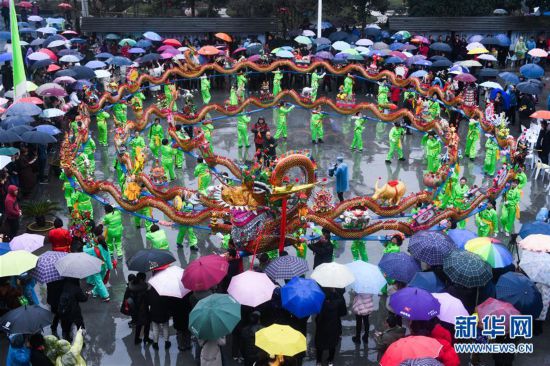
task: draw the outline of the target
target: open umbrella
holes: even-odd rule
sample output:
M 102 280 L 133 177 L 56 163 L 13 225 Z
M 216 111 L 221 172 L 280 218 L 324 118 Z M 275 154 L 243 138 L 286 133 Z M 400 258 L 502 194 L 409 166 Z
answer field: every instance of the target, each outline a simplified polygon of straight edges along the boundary
M 410 238 L 408 250 L 414 258 L 430 265 L 441 265 L 445 257 L 446 257 L 454 250 L 456 250 L 456 246 L 450 237 L 441 232 L 435 231 L 421 231 L 416 233 Z
M 313 44 L 312 43 L 312 40 L 305 36 L 301 35 L 294 38 L 294 41 L 300 44 L 309 45 Z
M 17 148 L 13 147 L 0 147 L 0 156 L 12 156 L 19 153 L 21 151 Z
M 96 59 L 107 59 L 115 57 L 110 53 L 106 52 L 105 52 L 103 52 L 96 55 L 95 54 Z
M 478 255 L 493 268 L 503 268 L 513 263 L 513 259 L 512 255 L 508 249 L 502 245 L 499 244 L 500 242 L 494 239 L 485 237 L 486 238 L 476 238 L 471 240 L 466 243 L 465 250 L 474 253 Z
M 478 56 L 477 59 L 480 60 L 495 62 L 497 61 L 497 58 L 490 54 L 482 54 Z
M 452 229 L 447 232 L 447 235 L 451 238 L 458 248 L 463 249 L 465 244 L 470 240 L 476 238 L 477 238 L 477 234 L 471 231 L 464 229 Z
M 332 48 L 336 50 L 341 51 L 351 48 L 351 47 L 349 44 L 349 43 L 342 41 L 338 41 L 332 44 Z
M 89 80 L 94 78 L 95 76 L 94 70 L 90 68 L 83 66 L 74 66 L 69 69 L 75 73 L 75 74 L 74 78 L 79 79 Z
M 538 234 L 546 235 L 550 236 L 550 224 L 538 221 L 534 221 L 534 222 L 523 224 L 519 233 L 520 236 L 525 240 L 529 235 Z M 531 248 L 527 250 L 532 250 Z M 545 238 L 548 240 L 549 238 Z M 532 239 L 535 240 L 535 238 Z M 521 247 L 521 241 L 520 244 Z
M 230 295 L 242 305 L 253 307 L 256 307 L 272 299 L 273 292 L 276 287 L 266 274 L 248 270 L 232 278 L 226 293 Z
M 46 133 L 52 136 L 54 136 L 59 134 L 63 131 L 60 130 L 56 127 L 52 125 L 44 124 L 46 125 L 40 125 L 35 127 L 34 130 Z
M 219 294 L 213 294 L 200 300 L 195 306 L 189 315 L 189 329 L 193 335 L 200 339 L 207 340 L 215 340 L 224 336 L 232 332 L 235 327 L 241 319 L 241 308 L 238 302 L 229 295 Z
M 175 47 L 182 47 L 182 46 L 181 42 L 175 39 L 172 39 L 168 38 L 170 39 L 166 39 L 161 42 L 165 45 L 167 45 Z
M 280 58 L 290 59 L 294 58 L 294 54 L 291 52 L 287 50 L 281 49 L 275 55 Z
M 305 336 L 300 332 L 287 325 L 272 324 L 268 327 L 258 330 L 255 335 L 255 345 L 270 355 L 293 356 L 299 353 L 305 352 L 307 348 Z
M 461 66 L 470 68 L 471 67 L 481 67 L 482 65 L 479 61 L 473 60 L 465 60 L 467 61 L 462 61 L 458 63 Z
M 141 249 L 128 260 L 128 269 L 132 271 L 147 272 L 167 265 L 171 263 L 175 262 L 175 258 L 168 250 L 152 249 Z
M 152 46 L 152 42 L 149 40 L 145 39 L 141 39 L 140 41 L 139 39 L 135 46 L 136 47 L 144 48 L 148 48 Z
M 425 358 L 437 358 L 442 348 L 442 344 L 434 338 L 423 336 L 409 336 L 404 338 L 399 339 L 391 344 L 384 353 L 380 361 L 380 366 L 399 366 L 403 361 L 407 360 Z
M 545 75 L 544 74 L 544 69 L 540 66 L 536 64 L 531 63 L 523 65 L 520 69 L 520 73 L 527 78 L 534 78 L 532 79 L 540 78 Z
M 248 55 L 259 54 L 263 47 L 261 43 L 259 43 L 255 42 L 257 43 L 253 43 L 249 44 L 246 48 L 246 51 Z
M 198 50 L 198 54 L 206 56 L 211 56 L 218 55 L 220 50 L 213 46 L 208 45 L 202 47 Z
M 355 280 L 353 284 L 353 289 L 356 293 L 369 294 L 379 294 L 382 289 L 387 283 L 385 278 L 378 266 L 362 261 L 354 261 L 345 265 L 351 271 L 354 276 Z
M 161 41 L 162 39 L 162 37 L 158 34 L 154 32 L 150 31 L 143 33 L 143 37 L 151 41 Z
M 437 60 L 432 63 L 431 67 L 436 68 L 446 68 L 452 66 L 452 62 L 448 60 Z
M 187 289 L 183 286 L 181 281 L 184 271 L 181 267 L 175 266 L 171 266 L 165 269 L 156 271 L 155 270 L 155 274 L 150 278 L 148 282 L 157 292 L 161 296 L 166 296 L 171 297 L 182 298 L 191 291 Z
M 356 44 L 354 45 L 359 46 L 366 46 L 364 47 L 372 46 L 374 44 L 372 40 L 368 39 L 360 39 L 354 43 Z
M 528 54 L 534 57 L 537 57 L 544 58 L 548 57 L 548 53 L 544 50 L 539 48 L 535 48 L 528 51 Z
M 66 94 L 63 95 L 67 95 L 65 89 L 60 85 L 56 83 L 46 83 L 42 85 L 36 90 L 36 94 L 42 96 L 58 96 L 53 94 L 55 94 L 56 93 L 51 91 L 56 88 L 59 92 L 62 92 Z M 61 74 L 57 77 L 62 76 Z
M 204 291 L 209 289 L 221 282 L 222 279 L 226 276 L 229 266 L 226 259 L 218 255 L 207 255 L 199 258 L 191 262 L 186 269 L 182 279 L 184 286 L 193 291 Z
M 21 135 L 25 132 L 29 131 L 33 129 L 33 127 L 26 125 L 18 125 L 20 126 L 16 126 L 9 129 L 7 131 L 14 133 L 20 136 Z
M 101 61 L 95 60 L 91 60 L 85 64 L 85 66 L 91 69 L 97 69 L 102 68 L 107 66 L 107 64 Z
M 0 123 L 2 127 L 6 129 L 11 128 L 16 126 L 25 125 L 30 123 L 34 121 L 33 117 L 29 116 L 11 116 L 3 119 Z
M 418 359 L 409 359 L 404 361 L 399 364 L 399 366 L 444 366 L 444 364 L 434 358 L 422 358 Z
M 9 334 L 33 334 L 41 331 L 45 327 L 51 324 L 53 317 L 52 312 L 38 305 L 25 305 L 9 311 L 0 318 L 0 328 Z
M 528 81 L 518 83 L 516 86 L 517 90 L 522 93 L 529 94 L 537 95 L 541 93 L 542 92 L 542 88 L 539 84 L 533 83 L 532 84 L 531 80 L 526 80 Z
M 108 59 L 107 59 L 106 63 L 111 65 L 118 66 L 128 66 L 132 65 L 133 62 L 129 59 L 125 57 L 121 56 L 115 56 Z
M 331 60 L 335 57 L 329 52 L 325 51 L 320 51 L 315 54 L 315 57 L 318 58 L 326 60 Z
M 0 143 L 11 143 L 18 142 L 22 141 L 21 137 L 18 135 L 10 131 L 2 131 L 0 134 Z
M 111 76 L 110 72 L 106 70 L 95 70 L 94 72 L 96 76 L 96 78 L 100 79 L 103 78 L 110 78 Z
M 320 37 L 315 40 L 315 44 L 318 46 L 323 45 L 330 45 L 332 43 L 330 39 L 324 37 Z
M 507 272 L 499 277 L 499 279 L 496 285 L 496 291 L 497 299 L 508 302 L 511 304 L 524 315 L 532 315 L 535 319 L 539 316 L 543 307 L 542 297 L 535 285 L 527 276 L 517 272 Z
M 491 81 L 486 81 L 480 84 L 479 85 L 479 86 L 490 89 L 498 89 L 503 90 L 503 87 L 498 83 Z
M 54 62 L 50 59 L 49 58 L 41 60 L 40 60 L 33 63 L 32 64 L 30 67 L 31 70 L 35 71 L 39 69 L 44 68 L 51 65 Z
M 55 267 L 55 263 L 60 259 L 69 253 L 54 251 L 46 251 L 38 257 L 35 269 L 34 267 L 30 272 L 31 276 L 41 283 L 47 283 L 63 279 Z
M 281 289 L 281 301 L 283 308 L 287 310 L 298 318 L 303 318 L 314 314 L 318 314 L 321 310 L 325 297 L 324 293 L 316 282 L 310 279 L 306 279 L 299 277 L 295 277 L 284 286 Z
M 309 268 L 307 263 L 304 259 L 293 256 L 283 256 L 274 259 L 267 266 L 264 271 L 270 278 L 274 280 L 285 279 L 289 279 L 300 276 L 308 272 Z
M 0 277 L 18 276 L 19 275 L 30 270 L 35 267 L 38 259 L 38 257 L 30 252 L 21 250 L 11 251 L 1 256 L 0 257 Z
M 7 116 L 33 116 L 38 115 L 43 111 L 33 103 L 17 102 L 10 106 L 7 110 Z
M 321 287 L 338 288 L 344 288 L 348 286 L 354 282 L 355 278 L 352 272 L 344 265 L 334 262 L 328 263 L 323 263 L 315 268 L 313 272 L 310 277 L 318 283 Z
M 70 277 L 80 279 L 99 273 L 103 262 L 98 258 L 85 253 L 70 253 L 57 261 L 54 265 L 61 276 L 66 277 Z
M 432 50 L 440 52 L 450 52 L 452 51 L 452 47 L 449 45 L 445 43 L 441 42 L 435 42 L 429 46 Z
M 2 169 L 6 167 L 12 160 L 11 157 L 2 155 L 0 155 L 0 169 Z M 2 249 L 8 249 L 5 251 L 9 251 L 10 250 L 9 245 L 8 243 L 2 243 L 8 246 L 7 247 Z M 4 254 L 4 252 L 0 252 L 0 256 L 2 254 Z
M 13 251 L 20 250 L 24 250 L 29 252 L 33 252 L 40 248 L 44 246 L 45 237 L 41 235 L 24 233 L 13 238 L 10 242 L 10 249 Z
M 479 72 L 479 76 L 482 77 L 497 77 L 499 73 L 498 70 L 491 68 L 482 68 Z
M 472 253 L 464 251 L 453 251 L 443 262 L 443 270 L 450 280 L 456 283 L 469 288 L 484 286 L 492 277 L 492 272 L 491 267 L 478 256 Z
M 149 53 L 142 56 L 142 57 L 135 61 L 139 61 L 139 63 L 144 63 L 153 62 L 158 60 L 162 57 L 159 54 L 155 53 Z
M 458 298 L 454 297 L 447 293 L 431 293 L 437 300 L 440 304 L 440 310 L 437 316 L 440 320 L 454 325 L 456 321 L 456 317 L 469 315 L 463 304 Z
M 61 76 L 54 79 L 54 83 L 63 84 L 71 84 L 73 83 L 77 80 L 70 76 Z
M 38 131 L 28 131 L 21 135 L 21 137 L 24 142 L 38 144 L 46 145 L 50 143 L 55 143 L 58 141 L 53 136 L 47 133 L 42 132 Z
M 506 329 L 508 329 L 510 321 L 510 316 L 520 315 L 520 312 L 511 304 L 507 302 L 498 300 L 494 298 L 490 297 L 481 304 L 477 305 L 476 309 L 480 319 L 482 319 L 487 316 L 495 316 L 500 317 L 504 316 L 505 318 L 504 324 Z
M 550 255 L 543 253 L 539 253 L 526 250 L 522 250 L 521 260 L 519 264 L 520 267 L 523 271 L 532 281 L 550 286 Z
M 408 286 L 425 290 L 433 294 L 434 293 L 443 292 L 445 288 L 445 285 L 434 272 L 417 272 L 412 279 L 408 284 Z
M 57 108 L 50 108 L 43 110 L 41 114 L 41 117 L 46 118 L 52 118 L 59 117 L 65 115 L 65 112 Z
M 128 51 L 128 53 L 133 54 L 141 54 L 146 52 L 146 50 L 142 48 L 136 47 L 132 48 L 131 47 Z
M 402 282 L 407 283 L 411 281 L 415 274 L 421 270 L 420 264 L 412 257 L 405 253 L 399 252 L 401 253 L 390 253 L 384 254 L 378 265 L 387 278 L 388 278 Z
M 135 46 L 136 43 L 138 43 L 134 40 L 129 38 L 125 38 L 121 40 L 120 40 L 118 44 L 121 46 L 125 46 L 127 45 L 131 47 Z
M 422 289 L 410 287 L 406 287 L 398 291 L 391 295 L 389 304 L 395 313 L 412 320 L 429 320 L 437 316 L 440 311 L 440 305 L 436 298 L 430 293 Z
M 550 111 L 546 110 L 538 110 L 530 115 L 529 117 L 531 118 L 540 119 L 550 119 Z

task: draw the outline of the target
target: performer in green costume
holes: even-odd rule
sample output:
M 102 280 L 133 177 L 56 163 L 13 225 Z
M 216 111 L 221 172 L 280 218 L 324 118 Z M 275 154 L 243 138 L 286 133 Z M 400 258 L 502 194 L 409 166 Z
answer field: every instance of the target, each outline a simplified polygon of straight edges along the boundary
M 348 73 L 345 79 L 344 78 L 343 91 L 341 91 L 345 94 L 347 99 L 351 98 L 353 94 L 353 87 L 354 81 L 352 75 Z
M 405 160 L 403 153 L 402 146 L 402 141 L 401 143 L 402 138 L 405 133 L 405 129 L 401 125 L 400 123 L 395 123 L 391 129 L 389 135 L 389 142 L 390 146 L 389 151 L 386 157 L 386 162 L 391 164 L 391 160 L 396 151 L 401 162 Z
M 71 184 L 68 178 L 64 172 L 65 171 L 62 171 L 59 177 L 63 182 L 63 186 L 64 196 L 66 200 L 66 204 L 69 209 L 69 211 L 72 210 L 73 206 L 72 196 L 74 192 L 74 189 Z
M 154 122 L 150 129 L 149 134 L 149 147 L 152 153 L 153 158 L 158 158 L 161 144 L 164 137 L 164 132 L 163 128 L 160 123 L 160 118 L 155 118 Z
M 140 135 L 139 131 L 136 130 L 132 139 L 129 143 L 130 147 L 130 156 L 133 162 L 136 156 L 136 152 L 137 148 L 141 148 L 142 152 L 146 146 L 146 144 L 144 138 Z
M 91 219 L 93 219 L 93 208 L 90 196 L 83 192 L 75 189 L 71 198 L 74 206 L 81 214 L 84 217 L 88 216 Z
M 313 102 L 316 100 L 318 91 L 319 84 L 319 80 L 323 79 L 325 75 L 325 73 L 319 74 L 321 73 L 313 72 L 311 75 L 311 101 Z
M 179 225 L 178 233 L 177 237 L 176 244 L 178 248 L 183 248 L 183 242 L 188 235 L 188 243 L 191 250 L 196 251 L 198 250 L 197 244 L 198 240 L 192 226 L 183 225 Z M 174 207 L 178 210 L 185 213 L 189 213 L 193 212 L 193 206 L 191 203 L 181 200 L 181 204 L 180 207 Z
M 491 177 L 495 174 L 497 161 L 498 159 L 499 147 L 496 141 L 492 137 L 488 137 L 485 146 L 486 153 L 484 163 L 483 172 Z
M 365 241 L 361 240 L 353 240 L 351 247 L 351 253 L 354 261 L 361 260 L 365 262 L 368 262 L 368 257 L 366 249 L 366 245 Z
M 469 124 L 466 142 L 465 149 L 465 157 L 469 158 L 473 161 L 477 154 L 477 147 L 478 149 L 477 143 L 480 138 L 479 122 L 475 119 L 470 119 Z
M 477 235 L 480 237 L 487 237 L 495 235 L 498 228 L 498 219 L 496 210 L 494 202 L 489 201 L 485 210 L 480 212 L 475 215 L 475 221 L 477 228 Z
M 125 175 L 128 173 L 127 168 L 124 163 L 126 152 L 125 153 L 125 148 L 124 146 L 120 148 L 118 153 L 115 157 L 113 161 L 113 167 L 115 170 L 117 178 L 117 181 L 121 190 L 124 185 L 125 181 Z
M 184 151 L 180 148 L 174 148 L 176 152 L 175 159 L 175 164 L 176 168 L 181 168 L 183 167 L 184 159 Z M 175 134 L 180 140 L 184 140 L 189 138 L 188 137 L 184 132 L 181 125 L 177 124 L 175 128 L 176 130 Z
M 98 131 L 98 141 L 101 146 L 108 146 L 108 130 L 107 119 L 111 117 L 110 116 L 106 111 L 102 110 L 96 116 L 97 125 Z
M 234 106 L 238 105 L 238 98 L 236 89 L 234 85 L 232 85 L 230 91 L 229 101 L 229 105 Z
M 165 176 L 167 180 L 172 181 L 175 179 L 174 162 L 176 154 L 176 150 L 170 145 L 168 139 L 162 139 L 162 145 L 160 149 L 161 157 L 161 163 L 165 172 Z
M 365 128 L 366 118 L 358 111 L 355 116 L 351 117 L 354 122 L 354 130 L 352 143 L 350 147 L 351 150 L 358 149 L 359 151 L 363 151 L 363 139 L 362 134 Z
M 212 149 L 212 132 L 214 129 L 214 128 L 213 124 L 209 121 L 204 121 L 201 126 L 201 130 L 203 131 L 205 138 L 209 143 L 210 145 L 210 149 Z
M 88 155 L 83 152 L 82 152 L 77 155 L 77 156 L 75 160 L 75 164 L 77 168 L 82 175 L 84 179 L 87 179 L 92 177 L 94 172 L 95 171 L 91 169 L 92 165 L 88 157 Z M 94 167 L 95 169 L 95 165 L 94 163 Z
M 394 234 L 389 241 L 384 244 L 384 247 L 383 254 L 394 253 L 398 253 L 400 252 L 400 248 L 403 242 L 404 238 L 401 234 Z
M 135 93 L 131 99 L 130 102 L 134 110 L 141 111 L 143 108 L 143 102 L 146 98 L 144 94 L 140 91 L 139 91 Z
M 202 157 L 197 157 L 197 165 L 194 170 L 194 176 L 198 178 L 198 189 L 201 194 L 206 195 L 206 190 L 209 186 L 211 182 L 211 178 L 210 169 L 204 161 Z
M 201 94 L 204 105 L 209 103 L 211 99 L 211 95 L 210 91 L 211 85 L 210 81 L 206 75 L 202 75 L 200 78 L 200 82 Z
M 172 111 L 177 111 L 177 104 L 174 100 L 174 98 L 176 94 L 176 88 L 174 84 L 169 83 L 164 85 L 163 89 L 165 97 L 166 104 L 169 108 L 171 104 L 172 106 Z
M 515 178 L 518 182 L 518 188 L 520 191 L 521 192 L 527 182 L 527 177 L 524 171 L 524 168 L 522 167 L 518 167 L 516 171 L 516 175 Z
M 164 250 L 169 250 L 169 243 L 165 231 L 159 228 L 158 224 L 154 224 L 150 226 L 150 231 L 146 233 L 146 241 L 150 248 Z
M 117 125 L 125 126 L 127 121 L 127 108 L 125 100 L 120 102 L 116 103 L 112 108 L 114 114 L 116 126 Z
M 285 140 L 287 137 L 287 115 L 296 107 L 293 105 L 289 105 L 283 102 L 280 102 L 278 107 L 276 110 L 277 116 L 277 120 L 276 124 L 277 128 L 274 138 L 278 139 L 282 136 Z
M 440 105 L 436 99 L 435 101 L 431 101 L 430 104 L 428 111 L 429 112 L 430 120 L 439 119 L 441 110 Z
M 110 252 L 116 255 L 120 258 L 123 254 L 122 249 L 122 236 L 123 230 L 122 219 L 122 215 L 120 211 L 116 210 L 110 205 L 106 205 L 105 210 L 106 214 L 103 219 L 103 223 L 105 230 L 104 236 L 108 246 Z
M 505 193 L 504 199 L 502 204 L 500 222 L 502 228 L 506 236 L 508 236 L 514 232 L 514 225 L 516 218 L 519 218 L 519 204 L 521 197 L 521 193 L 518 187 L 518 181 L 514 179 L 511 183 L 510 189 Z
M 87 155 L 89 162 L 90 166 L 90 170 L 92 173 L 95 172 L 95 158 L 94 154 L 96 150 L 96 146 L 95 142 L 91 136 L 90 134 L 87 139 L 82 145 L 83 153 Z
M 324 115 L 322 113 L 320 108 L 312 110 L 310 122 L 310 127 L 312 139 L 313 144 L 319 143 L 323 143 L 324 132 L 323 125 L 323 119 Z
M 242 148 L 244 146 L 246 147 L 250 147 L 248 132 L 248 124 L 250 123 L 251 119 L 252 118 L 248 115 L 244 114 L 239 114 L 237 117 L 237 130 L 238 144 L 238 148 Z
M 244 100 L 246 96 L 246 85 L 248 81 L 246 75 L 241 72 L 237 75 L 237 91 L 241 93 L 239 96 L 240 99 L 244 101 Z
M 274 76 L 273 83 L 273 96 L 276 97 L 281 91 L 281 82 L 283 78 L 283 76 L 282 72 L 278 69 L 274 71 L 273 72 Z
M 466 207 L 466 196 L 470 188 L 467 184 L 467 179 L 464 177 L 462 177 L 459 182 L 454 184 L 451 194 L 451 199 L 449 203 L 455 208 L 459 210 L 464 210 Z M 463 220 L 457 223 L 457 228 L 464 229 L 466 225 L 466 220 Z
M 430 131 L 422 138 L 422 143 L 425 147 L 427 162 L 427 171 L 434 173 L 440 168 L 440 155 L 442 147 L 441 143 L 435 136 L 435 131 Z
M 388 109 L 389 104 L 390 104 L 388 96 L 389 92 L 389 88 L 384 84 L 380 84 L 378 89 L 377 100 L 379 111 L 384 112 Z

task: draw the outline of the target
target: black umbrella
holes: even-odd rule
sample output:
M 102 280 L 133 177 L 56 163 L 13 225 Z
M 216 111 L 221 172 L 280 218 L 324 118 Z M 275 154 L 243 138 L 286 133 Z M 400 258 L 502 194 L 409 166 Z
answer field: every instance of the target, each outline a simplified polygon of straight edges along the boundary
M 371 28 L 369 27 L 364 30 L 365 35 L 368 36 L 376 36 L 381 33 L 381 29 L 375 28 Z
M 128 264 L 128 269 L 134 271 L 142 272 L 146 272 L 163 266 L 174 262 L 175 260 L 172 254 L 167 250 L 151 249 L 142 249 L 129 259 Z
M 529 82 L 530 81 L 526 81 L 524 82 L 518 83 L 516 86 L 517 90 L 521 92 L 521 93 L 537 95 L 541 93 L 542 91 L 540 86 L 535 83 Z
M 29 131 L 22 134 L 21 137 L 24 142 L 44 145 L 57 142 L 57 141 L 54 137 L 47 133 L 38 131 Z
M 74 77 L 77 79 L 81 79 L 88 80 L 95 78 L 95 73 L 93 69 L 83 66 L 75 66 L 70 69 L 70 70 L 74 71 L 75 75 Z
M 68 69 L 63 69 L 65 70 L 60 70 L 55 73 L 55 77 L 57 78 L 63 76 L 69 76 L 75 78 L 76 76 L 76 72 L 72 70 Z
M 340 31 L 336 31 L 338 32 L 331 33 L 328 38 L 333 42 L 340 41 L 342 41 L 350 36 L 349 35 L 347 32 Z
M 452 62 L 448 60 L 438 60 L 434 62 L 433 62 L 431 66 L 431 67 L 436 68 L 444 68 L 452 66 Z
M 54 62 L 49 57 L 48 59 L 40 60 L 33 63 L 30 67 L 31 71 L 35 71 L 39 69 L 47 67 Z
M 499 73 L 499 71 L 491 68 L 484 68 L 480 70 L 479 75 L 479 76 L 484 77 L 497 77 Z
M 58 56 L 73 55 L 77 56 L 78 57 L 83 58 L 83 56 L 79 51 L 72 49 L 61 49 L 57 54 Z
M 54 315 L 48 310 L 36 305 L 30 305 L 28 306 L 21 306 L 6 313 L 0 319 L 0 325 L 1 329 L 10 334 L 20 333 L 21 334 L 33 334 L 39 332 L 45 327 L 51 324 Z
M 17 134 L 11 131 L 2 131 L 0 134 L 0 143 L 8 143 L 19 142 L 21 141 L 21 137 Z
M 484 45 L 499 45 L 502 43 L 495 37 L 486 37 L 482 39 L 480 43 L 481 43 Z
M 44 45 L 48 45 L 52 42 L 58 40 L 66 41 L 65 37 L 62 36 L 58 34 L 54 35 L 52 35 L 46 38 L 43 43 Z
M 150 54 L 146 54 L 139 59 L 140 64 L 141 63 L 145 63 L 152 62 L 156 61 L 160 59 L 160 55 L 156 53 L 148 53 Z
M 444 56 L 438 55 L 434 55 L 429 58 L 429 60 L 433 61 L 444 60 L 448 60 L 448 58 Z
M 445 43 L 441 42 L 436 42 L 430 45 L 430 49 L 441 52 L 451 52 L 452 50 L 451 46 Z

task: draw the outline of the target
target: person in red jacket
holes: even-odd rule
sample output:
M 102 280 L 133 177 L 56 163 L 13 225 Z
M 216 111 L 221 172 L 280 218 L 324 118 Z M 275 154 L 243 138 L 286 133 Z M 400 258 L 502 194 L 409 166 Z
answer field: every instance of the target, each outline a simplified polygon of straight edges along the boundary
M 460 366 L 460 360 L 453 346 L 452 341 L 451 333 L 446 329 L 439 324 L 436 324 L 431 332 L 431 337 L 439 341 L 443 346 L 437 359 L 445 366 Z
M 8 229 L 8 235 L 11 240 L 16 236 L 19 229 L 19 219 L 21 215 L 21 211 L 19 205 L 17 197 L 19 190 L 17 186 L 13 185 L 9 185 L 8 189 L 8 193 L 5 199 L 5 210 L 4 212 Z
M 70 248 L 72 241 L 72 237 L 69 231 L 63 228 L 63 223 L 61 219 L 57 218 L 54 221 L 54 229 L 49 232 L 48 238 L 52 246 L 53 251 L 65 252 L 70 253 Z

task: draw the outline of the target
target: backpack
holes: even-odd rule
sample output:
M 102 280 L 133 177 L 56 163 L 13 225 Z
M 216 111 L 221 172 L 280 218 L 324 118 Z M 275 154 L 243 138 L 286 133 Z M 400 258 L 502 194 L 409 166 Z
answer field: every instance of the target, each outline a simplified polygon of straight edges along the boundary
M 71 294 L 66 291 L 63 291 L 60 297 L 59 303 L 58 306 L 58 315 L 62 316 L 66 316 L 71 314 L 73 311 L 75 306 L 75 302 L 74 298 Z

